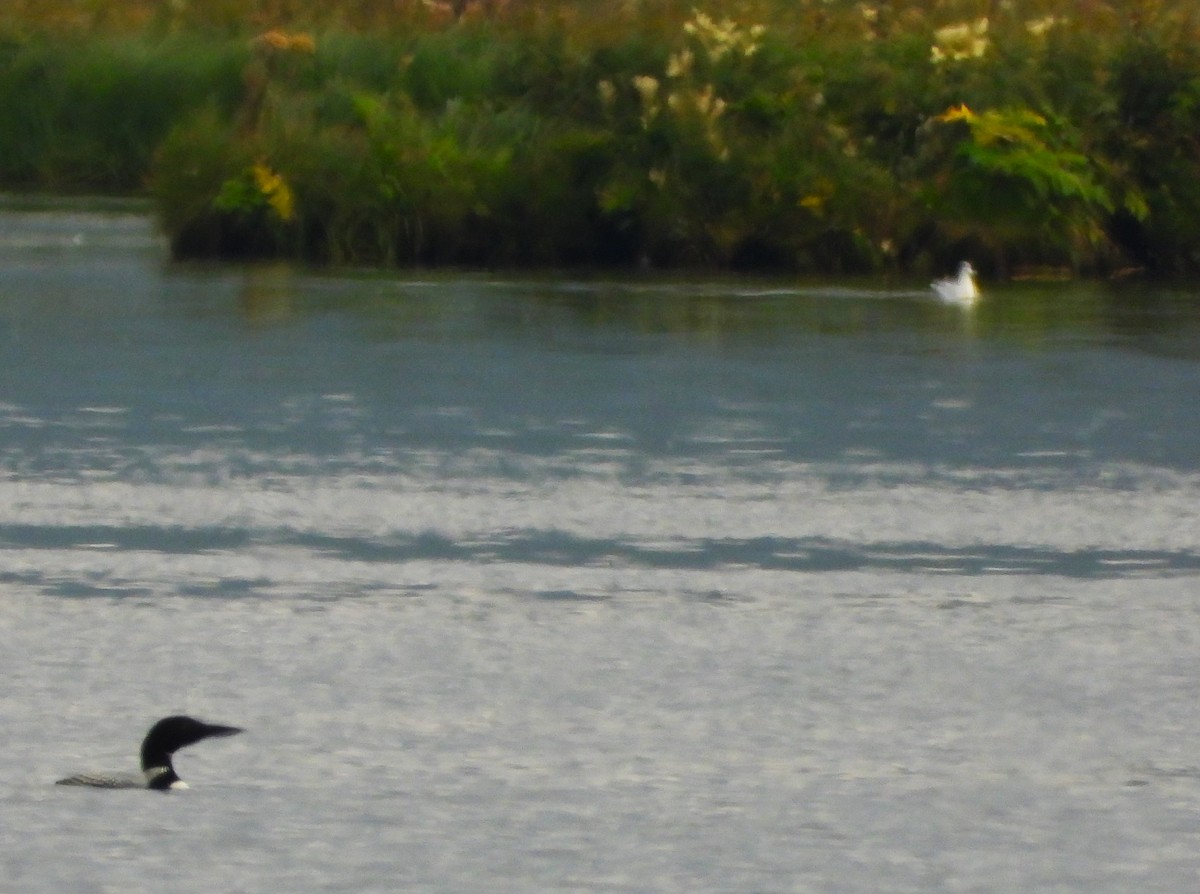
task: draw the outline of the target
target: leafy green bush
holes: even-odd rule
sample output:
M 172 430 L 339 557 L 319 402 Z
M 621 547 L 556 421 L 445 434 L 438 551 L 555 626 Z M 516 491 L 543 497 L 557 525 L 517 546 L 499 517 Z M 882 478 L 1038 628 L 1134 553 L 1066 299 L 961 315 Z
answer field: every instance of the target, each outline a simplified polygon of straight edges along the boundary
M 954 144 L 953 158 L 942 165 L 949 185 L 934 202 L 940 225 L 955 236 L 974 236 L 998 255 L 1019 250 L 1028 260 L 1053 262 L 1065 258 L 1078 265 L 1102 250 L 1106 243 L 1105 224 L 1115 210 L 1114 202 L 1100 180 L 1102 173 L 1078 148 L 1079 138 L 1065 121 L 1049 119 L 1025 108 L 993 109 L 979 114 L 959 105 L 936 119 L 944 123 L 962 123 L 964 132 Z
M 1098 271 L 1130 263 L 1177 271 L 1200 271 L 1200 151 L 1200 22 L 1189 0 L 1092 4 L 1088 15 L 1056 11 L 1042 0 L 1013 0 L 981 18 L 974 3 L 878 4 L 847 0 L 633 0 L 611 5 L 572 0 L 358 0 L 352 3 L 289 2 L 292 30 L 266 29 L 282 8 L 269 0 L 196 0 L 166 5 L 148 0 L 14 0 L 0 15 L 0 128 L 0 183 L 54 189 L 136 190 L 149 180 L 174 246 L 180 254 L 291 255 L 333 263 L 442 264 L 642 264 L 846 270 L 943 267 L 969 252 L 978 265 L 1008 271 L 1029 263 Z

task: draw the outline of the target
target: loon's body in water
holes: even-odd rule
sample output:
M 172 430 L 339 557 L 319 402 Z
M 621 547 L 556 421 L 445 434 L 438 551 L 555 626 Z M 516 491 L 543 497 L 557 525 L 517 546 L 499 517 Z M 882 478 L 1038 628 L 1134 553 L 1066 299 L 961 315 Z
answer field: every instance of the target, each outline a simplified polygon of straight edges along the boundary
M 141 745 L 141 775 L 114 773 L 82 773 L 58 780 L 56 784 L 108 788 L 141 788 L 163 791 L 188 787 L 176 773 L 172 761 L 172 755 L 179 749 L 211 737 L 233 736 L 243 730 L 237 727 L 208 724 L 186 716 L 171 716 L 160 720 L 152 726 Z

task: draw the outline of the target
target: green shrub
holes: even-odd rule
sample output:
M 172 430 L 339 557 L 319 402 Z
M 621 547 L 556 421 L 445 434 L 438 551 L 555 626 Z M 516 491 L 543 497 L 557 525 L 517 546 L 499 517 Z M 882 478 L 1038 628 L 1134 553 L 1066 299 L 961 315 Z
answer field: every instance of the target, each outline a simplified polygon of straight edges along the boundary
M 847 0 L 746 0 L 736 3 L 662 0 L 595 5 L 578 0 L 477 0 L 456 6 L 419 1 L 289 2 L 294 30 L 263 30 L 282 6 L 268 1 L 193 0 L 167 7 L 149 0 L 41 0 L 0 10 L 0 143 L 0 183 L 32 189 L 139 190 L 149 181 L 176 251 L 183 254 L 283 254 L 336 263 L 439 264 L 641 264 L 865 270 L 946 265 L 965 253 L 993 270 L 1036 264 L 1098 270 L 1130 262 L 1175 271 L 1200 270 L 1194 234 L 1200 226 L 1200 52 L 1195 50 L 1200 22 L 1187 0 L 1130 5 L 1096 3 L 1088 16 L 1048 12 L 1043 0 L 1013 0 L 982 19 L 976 3 L 876 4 Z

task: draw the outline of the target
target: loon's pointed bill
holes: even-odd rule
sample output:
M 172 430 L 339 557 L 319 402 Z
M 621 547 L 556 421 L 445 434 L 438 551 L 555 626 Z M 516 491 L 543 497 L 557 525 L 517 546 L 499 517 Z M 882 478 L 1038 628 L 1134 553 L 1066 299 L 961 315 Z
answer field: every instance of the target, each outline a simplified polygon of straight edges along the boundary
M 187 716 L 175 715 L 160 720 L 152 726 L 143 741 L 141 749 L 141 775 L 121 773 L 80 773 L 58 780 L 56 784 L 105 788 L 145 788 L 162 791 L 188 787 L 175 772 L 171 756 L 178 750 L 208 738 L 232 736 L 243 731 L 237 727 L 206 723 Z

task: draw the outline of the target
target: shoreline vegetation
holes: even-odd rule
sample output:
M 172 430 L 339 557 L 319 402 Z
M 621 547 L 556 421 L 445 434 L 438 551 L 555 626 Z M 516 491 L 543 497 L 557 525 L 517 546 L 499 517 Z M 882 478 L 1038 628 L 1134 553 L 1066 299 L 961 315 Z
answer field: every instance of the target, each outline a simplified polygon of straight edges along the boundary
M 151 195 L 176 257 L 288 257 L 315 263 L 500 267 L 666 267 L 793 272 L 940 272 L 968 257 L 993 277 L 1036 273 L 1112 275 L 1132 269 L 1167 275 L 1200 274 L 1200 12 L 1194 0 L 727 0 L 450 0 L 8 0 L 0 14 L 0 186 L 8 190 Z

